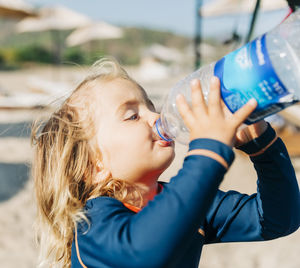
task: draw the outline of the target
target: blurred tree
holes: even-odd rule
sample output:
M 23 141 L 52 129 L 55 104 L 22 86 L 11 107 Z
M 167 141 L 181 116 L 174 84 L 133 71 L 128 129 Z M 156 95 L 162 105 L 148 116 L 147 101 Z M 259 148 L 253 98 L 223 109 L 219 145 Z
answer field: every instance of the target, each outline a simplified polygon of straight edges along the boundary
M 67 48 L 63 56 L 63 60 L 65 63 L 65 61 L 67 62 L 79 64 L 85 64 L 86 62 L 86 53 L 80 49 L 78 48 L 69 48 L 68 50 Z
M 5 61 L 4 54 L 3 56 L 1 52 L 0 54 L 0 69 L 3 69 L 5 65 Z
M 41 46 L 33 45 L 35 46 L 29 46 L 20 48 L 16 50 L 16 57 L 17 61 L 22 62 L 31 62 L 48 63 L 52 63 L 53 61 L 53 56 L 51 52 L 45 48 Z

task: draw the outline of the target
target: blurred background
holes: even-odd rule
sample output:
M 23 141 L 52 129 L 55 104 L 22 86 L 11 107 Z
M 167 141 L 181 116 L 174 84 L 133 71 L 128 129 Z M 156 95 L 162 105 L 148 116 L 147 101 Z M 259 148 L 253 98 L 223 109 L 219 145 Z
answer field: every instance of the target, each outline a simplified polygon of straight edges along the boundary
M 32 225 L 35 217 L 35 209 L 33 187 L 30 175 L 32 152 L 30 145 L 30 127 L 32 122 L 38 118 L 48 116 L 87 75 L 90 65 L 102 56 L 110 55 L 118 59 L 132 77 L 144 87 L 159 111 L 165 96 L 173 85 L 182 78 L 201 66 L 219 59 L 228 53 L 279 24 L 290 13 L 294 1 L 276 0 L 184 0 L 154 0 L 150 1 L 138 0 L 125 1 L 121 0 L 99 1 L 85 0 L 0 0 L 0 208 L 0 260 L 3 267 L 9 268 L 22 267 L 36 267 L 37 248 L 35 244 Z M 200 267 L 246 268 L 277 267 L 293 268 L 300 267 L 299 251 L 300 233 L 296 232 L 288 237 L 264 243 L 234 243 L 206 246 L 203 251 Z M 268 119 L 286 143 L 299 179 L 300 171 L 300 105 L 295 105 Z M 236 151 L 236 159 L 221 187 L 225 190 L 235 189 L 245 193 L 252 193 L 256 191 L 256 175 L 247 157 Z M 173 164 L 162 176 L 162 180 L 169 180 L 180 168 L 187 148 L 177 144 L 176 151 L 177 155 Z

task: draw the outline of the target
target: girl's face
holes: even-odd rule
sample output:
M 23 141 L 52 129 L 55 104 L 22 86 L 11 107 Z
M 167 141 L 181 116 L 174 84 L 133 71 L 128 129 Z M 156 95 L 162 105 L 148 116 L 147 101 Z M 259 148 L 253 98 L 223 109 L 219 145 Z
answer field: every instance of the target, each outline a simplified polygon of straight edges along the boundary
M 99 91 L 99 118 L 97 119 L 98 129 L 96 136 L 99 147 L 102 154 L 102 162 L 103 168 L 111 173 L 112 177 L 136 183 L 137 182 L 146 183 L 158 177 L 171 163 L 174 158 L 174 142 L 168 143 L 162 141 L 153 133 L 152 128 L 159 115 L 155 110 L 152 103 L 137 85 L 130 81 L 119 78 L 105 83 L 103 87 Z

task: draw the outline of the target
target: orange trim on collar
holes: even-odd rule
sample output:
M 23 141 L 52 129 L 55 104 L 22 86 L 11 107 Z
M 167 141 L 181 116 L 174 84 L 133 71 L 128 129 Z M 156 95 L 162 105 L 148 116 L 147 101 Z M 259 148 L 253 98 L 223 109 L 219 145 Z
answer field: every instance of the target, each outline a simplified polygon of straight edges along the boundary
M 130 204 L 122 202 L 124 203 L 122 204 L 130 210 L 136 213 L 140 212 L 141 210 L 141 208 L 134 206 Z

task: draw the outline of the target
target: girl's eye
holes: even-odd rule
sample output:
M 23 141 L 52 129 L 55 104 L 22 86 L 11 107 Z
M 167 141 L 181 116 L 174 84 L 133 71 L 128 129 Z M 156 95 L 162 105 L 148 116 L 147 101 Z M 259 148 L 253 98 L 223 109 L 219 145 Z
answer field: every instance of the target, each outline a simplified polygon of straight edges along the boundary
M 139 118 L 138 114 L 134 114 L 130 116 L 127 120 L 137 120 Z

